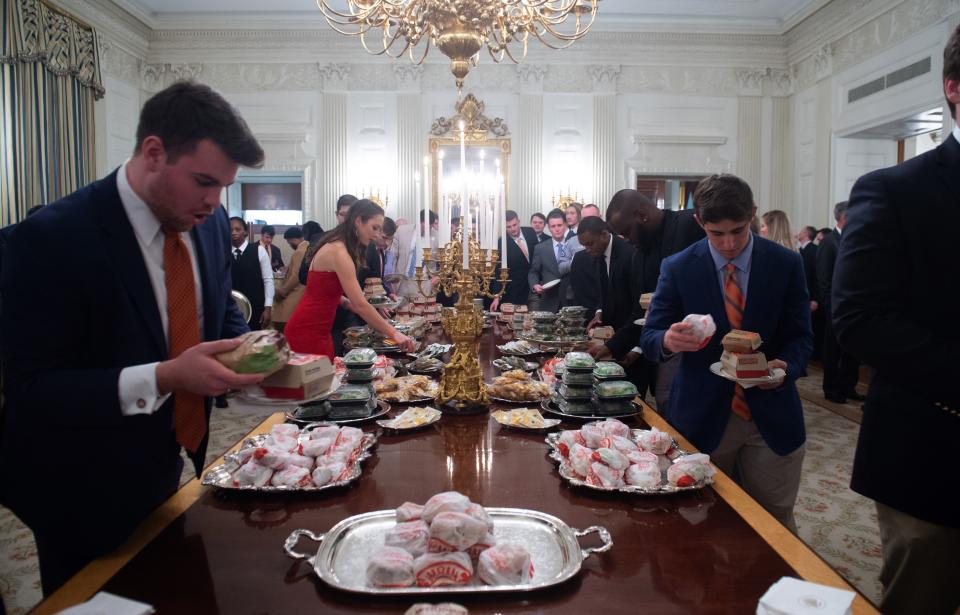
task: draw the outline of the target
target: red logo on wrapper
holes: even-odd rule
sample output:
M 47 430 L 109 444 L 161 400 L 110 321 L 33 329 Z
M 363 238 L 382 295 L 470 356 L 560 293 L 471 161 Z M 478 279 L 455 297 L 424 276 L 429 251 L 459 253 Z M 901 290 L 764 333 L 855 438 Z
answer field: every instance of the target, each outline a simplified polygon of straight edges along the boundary
M 471 572 L 462 566 L 453 562 L 439 562 L 427 566 L 418 572 L 416 576 L 417 585 L 421 587 L 431 587 L 443 585 L 463 585 L 469 582 L 471 578 Z

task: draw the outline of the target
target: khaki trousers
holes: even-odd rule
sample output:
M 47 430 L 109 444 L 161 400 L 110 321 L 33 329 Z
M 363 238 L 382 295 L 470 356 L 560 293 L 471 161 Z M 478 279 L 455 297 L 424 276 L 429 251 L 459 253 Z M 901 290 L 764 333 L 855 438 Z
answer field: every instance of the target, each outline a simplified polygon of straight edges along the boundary
M 731 412 L 724 435 L 716 449 L 710 453 L 711 461 L 722 471 L 732 478 L 765 509 L 792 532 L 797 532 L 793 509 L 798 494 L 805 444 L 784 456 L 778 455 L 766 444 L 754 422 L 744 420 Z
M 921 615 L 953 615 L 960 607 L 960 529 L 927 522 L 877 502 L 876 506 L 882 544 L 884 562 L 879 578 L 884 587 L 880 610 L 886 615 L 914 614 Z

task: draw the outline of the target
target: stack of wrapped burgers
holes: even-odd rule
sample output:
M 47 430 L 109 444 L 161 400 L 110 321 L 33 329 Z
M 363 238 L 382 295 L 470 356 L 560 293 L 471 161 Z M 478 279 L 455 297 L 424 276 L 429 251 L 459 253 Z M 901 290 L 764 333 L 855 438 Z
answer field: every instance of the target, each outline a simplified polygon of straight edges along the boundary
M 765 354 L 756 350 L 763 344 L 758 333 L 739 330 L 731 330 L 722 340 L 723 352 L 721 358 L 722 370 L 729 375 L 739 379 L 762 378 L 768 376 L 768 367 Z
M 472 584 L 475 571 L 482 582 L 492 585 L 512 585 L 528 583 L 535 572 L 530 556 L 525 546 L 512 542 L 496 542 L 493 521 L 481 505 L 471 502 L 465 495 L 452 491 L 434 495 L 423 505 L 407 502 L 396 509 L 397 525 L 386 534 L 383 547 L 373 554 L 367 565 L 368 585 L 381 588 L 454 586 Z

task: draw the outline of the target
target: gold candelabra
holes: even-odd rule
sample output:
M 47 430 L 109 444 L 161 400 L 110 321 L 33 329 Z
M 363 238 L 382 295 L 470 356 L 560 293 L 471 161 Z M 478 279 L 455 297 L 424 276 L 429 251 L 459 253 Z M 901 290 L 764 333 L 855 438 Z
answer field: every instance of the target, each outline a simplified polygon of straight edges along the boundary
M 424 292 L 423 283 L 435 277 L 438 282 L 430 288 L 433 297 L 441 290 L 450 297 L 456 292 L 458 299 L 453 308 L 445 308 L 441 316 L 444 329 L 454 342 L 454 353 L 443 369 L 437 401 L 439 405 L 450 404 L 454 411 L 469 412 L 489 405 L 483 374 L 479 365 L 478 338 L 482 331 L 484 318 L 482 310 L 474 305 L 474 299 L 483 297 L 492 299 L 501 297 L 509 280 L 509 271 L 505 266 L 500 269 L 499 279 L 500 287 L 496 292 L 491 288 L 498 262 L 499 250 L 483 250 L 473 235 L 469 237 L 467 267 L 463 266 L 463 238 L 461 229 L 448 244 L 433 251 L 427 247 L 423 251 L 423 266 L 416 267 L 415 279 L 421 292 Z

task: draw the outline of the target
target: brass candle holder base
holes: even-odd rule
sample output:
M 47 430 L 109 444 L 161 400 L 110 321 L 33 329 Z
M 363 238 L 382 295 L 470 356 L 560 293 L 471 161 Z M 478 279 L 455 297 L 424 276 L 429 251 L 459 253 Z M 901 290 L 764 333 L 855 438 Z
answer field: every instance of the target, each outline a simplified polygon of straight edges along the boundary
M 482 250 L 472 237 L 468 243 L 467 266 L 463 266 L 463 252 L 462 235 L 457 237 L 444 247 L 437 250 L 424 249 L 424 266 L 416 268 L 416 280 L 421 289 L 427 275 L 434 275 L 439 283 L 432 289 L 435 294 L 441 288 L 446 295 L 457 294 L 458 300 L 453 308 L 443 308 L 442 325 L 454 344 L 454 352 L 444 368 L 436 401 L 441 411 L 453 414 L 468 414 L 486 411 L 489 405 L 483 373 L 479 364 L 478 339 L 483 329 L 483 311 L 473 304 L 475 298 L 500 298 L 509 279 L 507 268 L 501 268 L 499 280 L 495 278 L 498 256 L 498 250 Z M 500 291 L 493 292 L 490 285 L 493 281 L 500 281 Z

